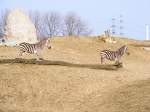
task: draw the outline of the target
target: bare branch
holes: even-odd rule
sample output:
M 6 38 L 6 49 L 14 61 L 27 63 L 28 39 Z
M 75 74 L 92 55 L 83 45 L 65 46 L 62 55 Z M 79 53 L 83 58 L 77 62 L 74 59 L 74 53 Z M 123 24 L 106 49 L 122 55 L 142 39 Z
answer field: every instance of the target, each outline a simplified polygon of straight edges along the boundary
M 0 33 L 3 34 L 4 34 L 6 23 L 6 19 L 8 15 L 9 11 L 10 10 L 4 9 L 6 10 L 1 10 L 0 17 Z
M 63 34 L 70 36 L 77 35 L 75 36 L 84 35 L 89 35 L 91 33 L 91 29 L 90 31 L 87 25 L 84 21 L 82 21 L 80 17 L 74 13 L 69 13 L 65 16 L 64 21 L 64 25 L 65 23 L 64 27 L 65 25 L 64 30 L 65 33 Z
M 44 17 L 44 22 L 45 28 L 47 35 L 51 37 L 60 35 L 61 31 L 61 17 L 59 13 L 55 12 L 48 12 L 50 13 L 46 13 L 46 15 Z

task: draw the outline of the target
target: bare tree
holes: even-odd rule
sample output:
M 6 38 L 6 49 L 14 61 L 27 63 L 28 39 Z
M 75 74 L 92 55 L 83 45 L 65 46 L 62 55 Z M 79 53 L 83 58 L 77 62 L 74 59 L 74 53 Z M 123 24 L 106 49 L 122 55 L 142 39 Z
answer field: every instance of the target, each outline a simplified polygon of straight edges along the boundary
M 91 30 L 88 28 L 87 23 L 84 22 L 79 16 L 74 13 L 68 13 L 66 16 L 62 17 L 60 13 L 54 12 L 49 12 L 45 14 L 43 14 L 37 11 L 32 12 L 30 11 L 29 15 L 31 18 L 36 28 L 38 37 L 45 37 L 62 36 L 70 36 L 77 35 L 75 36 L 84 35 L 89 35 L 91 34 Z
M 82 21 L 80 17 L 74 13 L 70 12 L 72 13 L 69 13 L 65 16 L 64 21 L 64 28 L 63 32 L 64 30 L 64 35 L 72 36 L 75 35 L 79 36 L 80 35 L 88 35 L 92 32 L 91 31 L 88 27 L 86 23 Z
M 77 26 L 76 31 L 76 35 L 79 35 L 77 36 L 82 35 L 87 36 L 91 34 L 92 32 L 92 30 L 88 28 L 87 24 L 83 21 L 80 19 L 78 19 L 77 24 L 76 28 Z
M 44 17 L 44 22 L 45 28 L 44 29 L 46 33 L 49 37 L 57 36 L 61 34 L 62 22 L 61 15 L 59 13 L 55 12 L 48 12 L 50 13 L 46 13 L 46 15 Z
M 35 26 L 37 35 L 39 39 L 40 38 L 46 36 L 44 30 L 43 17 L 43 15 L 38 11 L 30 11 L 29 14 L 30 17 Z
M 9 10 L 5 9 L 6 10 L 1 10 L 0 17 L 0 31 L 1 35 L 4 34 L 6 24 L 6 20 L 9 12 Z

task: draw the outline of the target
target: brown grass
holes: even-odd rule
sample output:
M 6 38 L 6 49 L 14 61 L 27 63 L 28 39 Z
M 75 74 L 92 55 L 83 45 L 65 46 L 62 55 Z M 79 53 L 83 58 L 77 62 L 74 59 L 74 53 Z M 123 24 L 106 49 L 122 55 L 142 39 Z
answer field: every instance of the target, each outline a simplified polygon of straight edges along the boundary
M 129 45 L 129 51 L 131 55 L 125 55 L 122 57 L 123 67 L 116 71 L 112 71 L 95 69 L 90 69 L 87 67 L 79 67 L 57 66 L 53 65 L 49 66 L 32 64 L 26 64 L 10 63 L 0 64 L 0 111 L 5 112 L 149 112 L 150 110 L 149 82 L 150 74 L 149 76 L 150 70 L 150 52 L 146 51 L 139 47 L 131 46 L 130 44 L 136 44 L 143 43 L 139 41 L 115 37 L 118 43 L 114 45 L 105 43 L 95 37 L 89 38 L 82 37 L 78 38 L 72 37 L 68 38 L 54 38 L 51 40 L 53 48 L 50 50 L 44 48 L 43 55 L 44 60 L 50 60 L 54 62 L 64 62 L 71 63 L 79 65 L 85 64 L 86 65 L 99 65 L 100 61 L 99 52 L 104 49 L 109 49 L 114 50 L 125 44 Z M 17 48 L 5 47 L 0 47 L 0 60 L 11 59 L 17 58 Z M 27 55 L 21 57 L 26 60 L 30 60 L 33 58 L 35 58 L 34 55 Z M 107 61 L 107 64 L 112 64 L 113 62 Z
M 116 112 L 116 109 L 118 112 L 118 110 L 122 112 L 146 112 L 150 111 L 150 105 L 149 107 L 150 101 L 150 79 L 146 79 L 146 80 L 135 81 L 135 82 L 120 87 L 109 95 L 108 100 L 109 98 L 107 105 L 107 106 L 109 105 L 112 109 L 112 111 L 110 112 Z

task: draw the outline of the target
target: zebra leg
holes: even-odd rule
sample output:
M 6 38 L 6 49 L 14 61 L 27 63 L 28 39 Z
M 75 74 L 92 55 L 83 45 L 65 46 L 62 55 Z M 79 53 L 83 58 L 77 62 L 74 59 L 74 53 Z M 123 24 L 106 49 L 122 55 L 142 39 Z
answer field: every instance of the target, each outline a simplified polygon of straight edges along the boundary
M 43 58 L 41 54 L 41 52 L 39 55 L 39 59 L 42 60 L 43 60 Z
M 38 53 L 34 53 L 36 54 L 36 59 L 39 61 L 40 60 L 39 55 Z
M 38 61 L 43 60 L 42 56 L 38 53 L 36 53 L 36 58 Z
M 120 58 L 121 57 L 115 59 L 115 63 L 117 64 L 121 63 Z
M 23 57 L 21 56 L 25 53 L 23 51 L 19 51 L 18 56 L 18 58 Z
M 43 49 L 38 49 L 37 52 L 39 60 L 44 60 L 41 54 L 42 50 Z
M 118 63 L 121 63 L 121 57 L 118 57 Z
M 115 58 L 115 64 L 118 64 L 119 63 L 118 58 Z
M 20 52 L 19 54 L 20 58 L 23 54 L 23 52 Z

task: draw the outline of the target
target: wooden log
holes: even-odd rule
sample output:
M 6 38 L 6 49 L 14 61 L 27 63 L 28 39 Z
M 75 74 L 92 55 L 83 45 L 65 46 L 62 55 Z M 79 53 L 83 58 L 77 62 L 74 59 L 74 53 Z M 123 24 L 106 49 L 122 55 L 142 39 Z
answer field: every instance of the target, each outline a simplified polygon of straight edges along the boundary
M 45 65 L 52 65 L 63 66 L 74 67 L 78 67 L 82 68 L 80 67 L 84 68 L 97 69 L 112 70 L 117 70 L 117 69 L 122 67 L 122 63 L 110 64 L 102 64 L 104 65 L 100 64 L 79 64 L 71 63 L 63 61 L 58 61 L 44 60 L 38 61 L 35 59 L 23 59 L 18 58 L 14 59 L 0 59 L 0 64 L 13 63 L 11 64 L 15 63 L 26 64 L 30 64 Z

